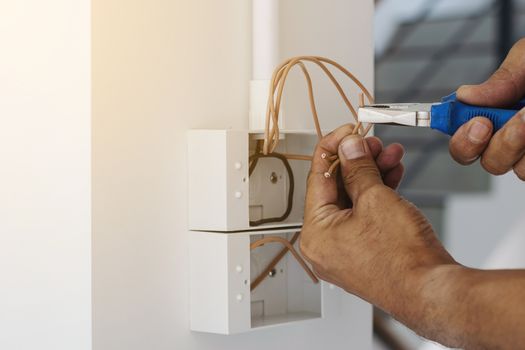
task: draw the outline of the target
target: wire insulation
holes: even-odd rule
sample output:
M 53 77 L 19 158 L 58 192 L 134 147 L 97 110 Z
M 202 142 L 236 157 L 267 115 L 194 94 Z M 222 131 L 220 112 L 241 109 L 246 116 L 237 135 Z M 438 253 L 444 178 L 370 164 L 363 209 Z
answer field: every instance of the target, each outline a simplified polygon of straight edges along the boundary
M 249 176 L 251 176 L 255 168 L 258 163 L 259 159 L 264 158 L 275 158 L 281 160 L 288 174 L 289 182 L 289 186 L 287 200 L 287 206 L 282 216 L 276 217 L 265 218 L 258 220 L 249 222 L 250 226 L 258 226 L 269 223 L 276 222 L 281 222 L 287 219 L 291 212 L 293 205 L 293 198 L 295 183 L 292 169 L 286 157 L 281 154 L 275 152 L 269 154 L 257 153 L 250 156 L 249 161 L 250 164 L 249 169 Z
M 285 256 L 289 249 L 285 246 L 272 260 L 262 272 L 251 282 L 250 286 L 250 290 L 253 291 L 269 274 L 281 260 Z M 296 232 L 290 241 L 290 244 L 293 245 L 297 240 L 299 238 L 300 232 Z
M 281 237 L 272 236 L 270 237 L 266 237 L 250 244 L 250 249 L 252 250 L 257 248 L 265 244 L 273 242 L 280 243 L 287 248 L 287 250 L 291 252 L 294 257 L 305 271 L 314 283 L 318 283 L 319 281 L 315 275 L 305 262 L 304 260 L 296 250 L 291 243 L 291 242 Z
M 252 174 L 261 158 L 276 158 L 282 161 L 287 171 L 290 185 L 286 210 L 281 217 L 266 218 L 250 222 L 251 227 L 274 222 L 282 222 L 289 216 L 293 206 L 294 176 L 288 160 L 299 160 L 310 161 L 314 158 L 309 155 L 304 155 L 281 153 L 276 152 L 280 137 L 279 119 L 285 84 L 290 72 L 294 66 L 298 66 L 303 74 L 306 82 L 310 108 L 317 136 L 319 140 L 323 137 L 314 95 L 313 83 L 306 62 L 313 64 L 320 68 L 330 81 L 337 91 L 356 124 L 351 134 L 358 134 L 365 137 L 373 125 L 369 123 L 365 128 L 358 120 L 356 111 L 341 85 L 328 66 L 341 72 L 353 82 L 361 91 L 358 97 L 359 108 L 365 105 L 365 96 L 370 104 L 374 103 L 373 97 L 363 84 L 349 71 L 338 63 L 328 58 L 317 56 L 298 56 L 286 60 L 275 69 L 270 82 L 264 133 L 264 141 L 257 141 L 255 152 L 249 159 L 249 175 Z M 289 250 L 314 283 L 318 283 L 318 279 L 293 246 L 301 233 L 297 231 L 290 241 L 280 237 L 267 237 L 254 242 L 250 246 L 251 250 L 270 242 L 277 242 L 283 244 L 284 248 L 277 254 L 259 276 L 252 281 L 250 286 L 251 292 L 262 282 L 285 255 Z M 332 162 L 325 174 L 328 179 L 335 173 L 340 163 L 337 155 L 328 156 L 323 153 L 322 158 Z

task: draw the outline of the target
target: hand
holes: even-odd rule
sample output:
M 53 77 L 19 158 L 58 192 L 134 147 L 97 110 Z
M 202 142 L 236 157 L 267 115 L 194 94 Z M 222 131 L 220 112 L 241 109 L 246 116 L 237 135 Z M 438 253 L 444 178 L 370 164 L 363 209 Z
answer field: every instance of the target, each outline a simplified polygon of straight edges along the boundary
M 459 163 L 465 165 L 471 164 L 479 158 L 484 169 L 490 173 L 496 175 L 504 174 L 513 169 L 515 173 L 521 180 L 525 180 L 525 110 L 518 112 L 503 128 L 493 134 L 493 126 L 489 119 L 481 117 L 477 117 L 461 127 L 450 140 L 450 152 L 453 158 Z M 457 94 L 458 99 L 468 104 L 502 108 L 512 106 L 525 96 L 525 38 L 516 43 L 499 69 L 483 84 L 470 86 L 463 86 L 458 89 Z
M 353 126 L 343 126 L 321 140 L 315 151 L 308 182 L 304 224 L 299 248 L 321 278 L 365 299 L 391 313 L 402 312 L 403 301 L 409 301 L 420 288 L 414 288 L 414 283 L 425 269 L 441 264 L 456 264 L 438 241 L 430 224 L 414 206 L 400 197 L 393 189 L 399 184 L 402 172 L 401 157 L 403 152 L 400 145 L 392 145 L 378 152 L 377 139 L 365 141 L 361 136 L 350 135 Z M 330 155 L 338 154 L 341 161 L 341 174 L 336 177 L 327 178 L 323 175 L 330 165 L 328 160 L 322 157 L 323 153 Z M 341 197 L 348 197 L 354 205 L 350 207 L 342 205 Z M 337 188 L 340 180 L 344 188 Z

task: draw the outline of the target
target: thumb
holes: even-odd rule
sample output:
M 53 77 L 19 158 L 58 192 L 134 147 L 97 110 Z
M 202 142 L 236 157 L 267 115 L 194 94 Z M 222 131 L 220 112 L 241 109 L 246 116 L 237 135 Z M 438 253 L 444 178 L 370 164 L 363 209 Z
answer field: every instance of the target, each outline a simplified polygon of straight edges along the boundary
M 361 195 L 368 189 L 378 184 L 383 184 L 381 176 L 367 143 L 364 138 L 358 135 L 349 135 L 343 139 L 338 148 L 339 158 L 341 162 L 341 171 L 345 189 L 354 204 L 356 204 L 360 195 Z
M 477 85 L 465 85 L 459 88 L 457 92 L 458 99 L 468 104 L 499 108 L 511 106 L 520 100 L 525 94 L 525 66 L 522 59 L 525 55 L 525 40 L 522 39 L 513 46 L 508 55 L 500 67 L 488 80 L 481 84 Z

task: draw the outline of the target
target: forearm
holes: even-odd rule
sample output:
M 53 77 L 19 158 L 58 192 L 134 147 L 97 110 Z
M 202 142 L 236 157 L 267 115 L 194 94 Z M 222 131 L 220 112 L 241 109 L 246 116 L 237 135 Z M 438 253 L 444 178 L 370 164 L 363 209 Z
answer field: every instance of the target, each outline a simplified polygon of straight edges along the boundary
M 525 307 L 522 302 L 525 291 L 525 270 L 512 270 L 486 271 L 470 269 L 457 265 L 443 265 L 428 270 L 413 281 L 411 298 L 404 303 L 404 309 L 398 309 L 395 304 L 390 305 L 392 313 L 400 320 L 423 336 L 449 346 L 470 349 L 514 349 L 520 344 L 525 344 Z

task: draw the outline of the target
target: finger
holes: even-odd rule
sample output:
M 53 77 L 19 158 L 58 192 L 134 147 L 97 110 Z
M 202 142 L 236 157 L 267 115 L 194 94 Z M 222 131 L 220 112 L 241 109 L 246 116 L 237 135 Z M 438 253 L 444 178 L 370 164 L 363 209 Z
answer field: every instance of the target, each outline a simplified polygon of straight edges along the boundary
M 311 172 L 314 173 L 324 174 L 328 169 L 332 162 L 329 158 L 333 155 L 338 155 L 338 148 L 339 144 L 344 137 L 351 134 L 355 125 L 350 124 L 346 124 L 336 129 L 322 138 L 317 145 L 314 152 L 313 159 L 311 165 Z
M 481 155 L 488 145 L 493 131 L 493 126 L 489 119 L 481 117 L 475 117 L 467 123 L 461 126 L 456 132 L 450 140 L 449 145 L 449 150 L 453 159 L 460 164 L 465 165 L 471 164 Z
M 390 170 L 398 166 L 403 158 L 405 152 L 403 146 L 397 143 L 387 146 L 376 159 L 377 166 L 381 174 L 385 174 Z
M 383 145 L 382 141 L 378 138 L 373 136 L 369 137 L 368 136 L 365 140 L 367 141 L 369 147 L 373 158 L 375 159 L 380 155 L 383 150 Z
M 524 156 L 515 164 L 513 168 L 514 172 L 518 177 L 520 180 L 525 181 L 525 156 Z
M 395 190 L 399 187 L 400 184 L 404 175 L 404 167 L 402 163 L 399 163 L 396 167 L 383 174 L 383 181 L 385 185 Z
M 361 136 L 355 135 L 351 135 L 344 138 L 339 146 L 339 157 L 341 161 L 341 171 L 345 188 L 353 203 L 356 204 L 360 195 L 373 186 L 379 184 L 383 184 L 379 171 L 373 158 L 367 142 Z
M 477 85 L 466 85 L 459 88 L 457 92 L 458 99 L 469 104 L 493 107 L 507 107 L 519 101 L 525 94 L 525 66 L 522 62 L 525 55 L 525 40 L 523 39 L 515 44 L 498 70 L 484 83 Z
M 338 198 L 337 202 L 340 209 L 343 209 L 352 207 L 352 203 L 347 194 L 345 190 L 343 181 L 339 175 L 339 172 L 334 173 L 337 177 L 337 184 Z M 377 137 L 372 136 L 365 139 L 367 142 L 373 157 L 375 159 L 382 153 L 383 149 L 383 142 Z
M 338 153 L 338 145 L 344 137 L 352 133 L 354 126 L 349 123 L 335 130 L 323 138 L 317 145 L 314 153 L 310 171 L 307 182 L 307 189 L 305 207 L 305 219 L 319 215 L 318 210 L 328 205 L 337 204 L 338 197 L 337 180 L 337 176 L 325 177 L 324 175 L 332 163 L 329 159 L 329 157 Z
M 481 157 L 481 165 L 490 173 L 496 175 L 500 175 L 505 173 L 512 169 L 517 162 L 522 158 L 525 153 L 525 109 L 519 112 L 497 132 L 493 136 L 488 146 Z

